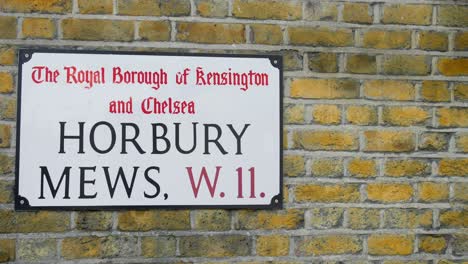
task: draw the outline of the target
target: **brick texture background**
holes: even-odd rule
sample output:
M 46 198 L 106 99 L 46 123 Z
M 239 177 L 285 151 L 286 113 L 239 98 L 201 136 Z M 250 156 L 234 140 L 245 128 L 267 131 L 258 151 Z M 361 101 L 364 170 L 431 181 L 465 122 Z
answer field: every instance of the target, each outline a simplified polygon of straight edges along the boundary
M 467 214 L 468 184 L 468 2 L 461 0 L 414 0 L 286 1 L 229 0 L 0 0 L 0 262 L 83 263 L 383 263 L 466 263 L 468 256 Z M 284 58 L 284 122 L 284 177 L 285 205 L 283 210 L 273 211 L 251 210 L 174 210 L 71 212 L 13 212 L 13 203 L 17 67 L 17 50 L 23 47 L 48 47 L 52 48 L 256 54 L 281 54 Z

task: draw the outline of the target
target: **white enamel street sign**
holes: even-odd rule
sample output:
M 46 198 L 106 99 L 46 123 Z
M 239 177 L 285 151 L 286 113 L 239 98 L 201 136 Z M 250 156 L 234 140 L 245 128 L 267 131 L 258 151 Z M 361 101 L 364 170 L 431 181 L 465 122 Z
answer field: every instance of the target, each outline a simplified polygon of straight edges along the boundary
M 56 209 L 105 209 L 162 207 L 179 208 L 280 208 L 282 198 L 281 155 L 281 88 L 282 84 L 281 57 L 275 56 L 128 53 L 43 50 L 21 50 L 19 56 L 16 186 L 15 208 L 19 210 Z

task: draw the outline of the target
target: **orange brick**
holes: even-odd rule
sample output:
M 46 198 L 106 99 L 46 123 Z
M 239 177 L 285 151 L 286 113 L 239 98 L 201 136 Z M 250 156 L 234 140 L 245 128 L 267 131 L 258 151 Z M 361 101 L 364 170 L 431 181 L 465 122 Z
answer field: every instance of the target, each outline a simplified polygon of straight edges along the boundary
M 369 254 L 374 255 L 408 255 L 412 254 L 413 250 L 413 246 L 414 236 L 412 235 L 405 235 L 383 234 L 373 234 L 368 237 L 368 242 Z
M 419 200 L 425 202 L 437 202 L 444 201 L 448 200 L 449 196 L 449 186 L 445 183 L 425 182 L 423 182 L 419 184 Z
M 346 117 L 347 121 L 351 124 L 358 125 L 375 125 L 377 122 L 377 110 L 375 107 L 369 106 L 363 106 L 354 105 L 347 107 Z
M 438 63 L 438 69 L 441 74 L 448 76 L 459 76 L 468 75 L 468 58 L 439 58 Z
M 0 72 L 0 93 L 9 93 L 13 92 L 13 77 L 10 73 L 6 72 Z
M 389 131 L 381 130 L 379 131 L 365 131 L 364 135 L 366 143 L 364 150 L 371 152 L 404 152 L 413 151 L 415 148 L 415 136 L 412 132 L 406 131 Z
M 413 189 L 410 184 L 400 183 L 372 183 L 367 185 L 367 196 L 370 201 L 380 202 L 384 203 L 405 202 L 410 201 L 412 197 L 413 193 Z
M 348 184 L 346 185 L 342 184 L 324 185 L 312 184 L 307 185 L 302 185 L 296 186 L 295 193 L 295 197 L 297 202 L 358 202 L 360 199 L 359 186 L 354 184 Z
M 304 213 L 302 210 L 292 209 L 287 210 L 275 211 L 263 211 L 259 210 L 255 211 L 247 210 L 243 210 L 238 212 L 238 218 L 237 229 L 263 229 L 267 230 L 282 229 L 297 229 L 303 227 L 304 217 Z
M 380 100 L 386 100 L 409 101 L 414 100 L 415 96 L 415 88 L 413 84 L 408 82 L 403 81 L 385 80 L 369 80 L 364 82 L 364 96 L 369 99 Z
M 24 18 L 22 28 L 23 37 L 28 38 L 39 38 L 50 39 L 54 38 L 56 29 L 55 23 L 52 19 L 42 18 Z
M 438 122 L 440 127 L 468 127 L 468 108 L 463 108 L 459 107 L 459 108 L 454 107 L 452 108 L 441 108 L 437 109 L 436 115 L 438 118 Z
M 312 115 L 314 123 L 329 125 L 335 125 L 341 123 L 341 110 L 339 106 L 333 105 L 314 105 L 312 109 Z
M 298 148 L 308 150 L 358 150 L 358 139 L 357 134 L 351 132 L 335 131 L 295 131 L 293 135 L 294 148 Z
M 375 161 L 374 160 L 357 158 L 352 160 L 351 160 L 348 165 L 348 173 L 353 177 L 361 177 L 365 178 L 370 177 L 376 177 L 377 175 L 377 165 Z

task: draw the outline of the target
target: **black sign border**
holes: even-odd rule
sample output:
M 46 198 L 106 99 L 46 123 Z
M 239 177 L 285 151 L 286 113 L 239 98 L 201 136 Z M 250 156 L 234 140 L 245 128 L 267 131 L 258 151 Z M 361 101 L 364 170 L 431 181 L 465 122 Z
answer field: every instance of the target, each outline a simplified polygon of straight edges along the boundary
M 18 68 L 17 91 L 17 107 L 16 130 L 15 173 L 15 188 L 14 209 L 17 211 L 35 211 L 39 210 L 62 211 L 82 211 L 105 210 L 119 211 L 124 210 L 166 209 L 283 209 L 283 109 L 284 86 L 283 81 L 283 59 L 281 55 L 241 54 L 190 53 L 160 52 L 113 51 L 95 50 L 69 50 L 42 48 L 25 48 L 18 50 Z M 94 206 L 30 206 L 26 198 L 19 195 L 19 162 L 21 118 L 22 72 L 22 68 L 23 64 L 29 61 L 34 53 L 49 53 L 72 54 L 99 54 L 122 55 L 172 56 L 201 57 L 252 58 L 266 58 L 270 60 L 272 66 L 279 69 L 279 107 L 280 111 L 279 116 L 280 124 L 279 130 L 280 167 L 279 178 L 280 193 L 272 197 L 271 201 L 269 205 L 256 204 L 242 205 L 142 205 L 132 205 Z

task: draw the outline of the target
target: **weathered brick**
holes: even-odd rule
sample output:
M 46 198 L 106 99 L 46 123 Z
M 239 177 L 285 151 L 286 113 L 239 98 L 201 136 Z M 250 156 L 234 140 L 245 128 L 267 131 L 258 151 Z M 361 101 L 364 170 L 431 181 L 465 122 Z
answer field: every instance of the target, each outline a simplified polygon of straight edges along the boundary
M 425 50 L 446 51 L 448 47 L 448 37 L 447 33 L 442 32 L 428 31 L 424 31 L 419 33 L 419 48 Z
M 3 262 L 14 261 L 15 259 L 16 252 L 15 251 L 16 246 L 15 245 L 15 240 L 13 239 L 0 239 L 0 262 Z
M 336 125 L 341 123 L 341 107 L 340 107 L 336 105 L 314 105 L 312 109 L 312 114 L 313 122 L 315 123 L 327 125 Z
M 314 208 L 308 212 L 311 220 L 307 223 L 306 228 L 310 228 L 325 229 L 335 228 L 341 226 L 343 220 L 344 208 Z
M 384 55 L 382 66 L 382 72 L 387 74 L 394 75 L 429 75 L 431 68 L 431 58 L 428 56 L 423 56 L 415 55 L 417 56 L 409 55 Z
M 6 46 L 2 46 L 4 47 L 0 47 L 0 65 L 14 65 L 16 60 L 16 53 L 15 48 Z
M 22 239 L 18 241 L 18 259 L 25 261 L 42 261 L 55 258 L 57 255 L 57 242 L 55 239 L 45 238 L 40 238 L 38 239 Z
M 388 31 L 374 30 L 370 30 L 363 33 L 363 47 L 369 48 L 384 49 L 406 49 L 411 47 L 411 31 Z
M 424 125 L 428 125 L 428 121 L 430 121 L 431 116 L 428 110 L 420 107 L 412 106 L 389 106 L 383 108 L 383 115 L 382 117 L 385 124 L 397 126 L 407 126 Z
M 411 229 L 418 228 L 432 228 L 432 211 L 428 210 L 408 209 L 393 208 L 391 209 L 386 209 L 384 212 L 384 226 L 387 228 Z
M 371 24 L 373 21 L 373 7 L 366 3 L 346 3 L 344 4 L 343 15 L 343 19 L 345 22 Z
M 61 254 L 63 258 L 68 259 L 93 258 L 99 257 L 101 253 L 102 241 L 102 237 L 92 236 L 86 237 L 72 237 L 66 238 L 62 241 L 61 250 Z
M 160 236 L 156 237 L 143 237 L 141 240 L 141 249 L 142 253 L 141 254 L 145 257 L 172 257 L 176 255 L 176 241 L 175 237 L 169 237 Z
M 259 211 L 243 210 L 238 212 L 238 222 L 235 227 L 238 229 L 264 229 L 268 230 L 279 229 L 297 229 L 303 227 L 304 223 L 304 213 L 302 210 L 292 209 L 287 210 L 275 211 Z
M 141 39 L 141 40 L 156 41 L 166 41 L 170 40 L 170 36 L 171 32 L 170 25 L 168 21 L 142 21 L 139 25 L 139 35 Z
M 11 126 L 9 125 L 4 124 L 0 124 L 0 148 L 9 148 L 11 144 Z
M 365 145 L 364 150 L 371 152 L 407 152 L 415 150 L 415 137 L 413 133 L 408 131 L 393 131 L 378 130 L 374 131 L 364 131 Z
M 17 232 L 25 233 L 46 232 L 62 232 L 70 230 L 70 214 L 65 212 L 43 211 L 38 212 L 26 212 L 16 213 L 14 217 L 16 225 L 15 227 Z
M 454 96 L 455 100 L 460 101 L 468 101 L 468 83 L 459 83 L 455 85 L 454 90 Z
M 54 20 L 46 18 L 24 18 L 22 26 L 22 34 L 24 38 L 37 38 L 50 39 L 54 38 L 56 29 Z
M 438 108 L 436 112 L 437 119 L 439 124 L 439 127 L 468 127 L 468 108 L 457 107 L 453 107 L 451 108 Z
M 330 47 L 336 47 L 351 46 L 353 42 L 353 34 L 352 30 L 348 29 L 337 29 L 322 27 L 290 27 L 288 30 L 290 44 L 297 45 L 323 46 Z
M 432 102 L 447 102 L 451 100 L 451 97 L 447 82 L 441 81 L 423 81 L 422 83 L 421 92 L 421 96 L 422 100 Z
M 203 43 L 226 44 L 245 43 L 245 29 L 244 25 L 238 24 L 230 24 L 208 23 L 193 23 L 181 22 L 177 24 L 177 32 L 176 39 L 179 41 L 190 42 Z
M 308 66 L 311 71 L 318 72 L 333 73 L 338 71 L 338 58 L 336 53 L 325 53 L 322 52 L 318 53 L 308 53 L 308 59 L 309 57 Z
M 302 4 L 298 1 L 280 1 L 276 0 L 265 2 L 267 1 L 251 0 L 234 0 L 232 10 L 232 16 L 241 18 L 262 19 L 271 19 L 292 20 L 296 20 L 302 18 Z
M 464 51 L 468 50 L 468 31 L 463 31 L 465 32 L 458 32 L 455 34 L 454 41 L 454 50 L 463 51 Z
M 442 210 L 441 209 L 439 219 L 441 228 L 457 228 L 468 227 L 468 215 L 465 209 L 449 209 L 447 210 Z
M 360 54 L 348 54 L 347 57 L 346 64 L 346 68 L 347 72 L 351 73 L 366 74 L 375 74 L 377 70 L 376 61 L 376 56 L 372 55 Z
M 377 124 L 377 110 L 376 108 L 371 106 L 366 106 L 352 105 L 347 107 L 346 118 L 348 123 L 355 125 L 373 125 Z
M 324 158 L 320 159 L 314 159 L 312 162 L 311 166 L 311 170 L 312 176 L 321 177 L 339 177 L 343 175 L 343 160 L 341 159 L 337 159 Z
M 149 211 L 127 211 L 119 213 L 118 218 L 118 229 L 124 231 L 145 231 L 158 229 L 181 230 L 190 229 L 190 219 L 188 210 L 153 210 Z
M 430 164 L 427 160 L 415 159 L 390 159 L 385 162 L 385 176 L 398 177 L 420 176 L 429 175 L 431 172 L 431 168 Z
M 299 238 L 296 242 L 296 254 L 300 256 L 323 255 L 351 254 L 355 254 L 362 251 L 362 240 L 358 236 L 346 235 L 320 235 L 311 237 L 308 236 Z
M 112 14 L 113 12 L 113 0 L 79 0 L 78 4 L 79 12 L 82 14 Z
M 349 228 L 354 229 L 374 229 L 379 228 L 380 224 L 380 212 L 378 209 L 358 208 L 349 208 L 348 211 L 348 222 Z
M 367 185 L 366 189 L 368 200 L 372 201 L 384 203 L 405 202 L 411 200 L 413 193 L 413 189 L 410 184 L 402 183 L 371 183 Z
M 375 161 L 376 160 L 366 159 L 356 158 L 354 159 L 349 161 L 347 170 L 350 176 L 353 177 L 365 178 L 370 177 L 376 177 L 377 175 L 377 165 Z
M 283 174 L 286 176 L 290 177 L 303 176 L 305 172 L 305 162 L 304 157 L 295 155 L 288 155 L 283 158 Z
M 438 9 L 438 18 L 437 23 L 441 25 L 448 26 L 452 26 L 467 27 L 468 25 L 468 18 L 466 15 L 468 12 L 468 7 L 459 5 L 440 5 Z
M 13 233 L 16 231 L 15 220 L 15 215 L 14 211 L 10 210 L 0 210 L 0 233 Z
M 13 199 L 14 181 L 0 180 L 0 203 L 12 203 Z
M 385 234 L 373 234 L 368 237 L 368 248 L 369 254 L 374 255 L 410 255 L 413 251 L 413 245 L 414 235 L 407 235 Z
M 436 235 L 424 235 L 420 237 L 419 242 L 419 251 L 421 252 L 437 254 L 442 254 L 444 253 L 446 249 L 448 244 L 446 239 L 444 236 Z
M 302 62 L 303 58 L 302 54 L 297 51 L 293 50 L 282 50 L 283 60 L 283 69 L 287 71 L 290 70 L 301 70 L 303 66 Z
M 0 38 L 5 39 L 12 39 L 16 38 L 16 32 L 17 22 L 15 17 L 6 17 L 2 16 L 1 18 L 0 16 Z
M 12 173 L 14 166 L 14 161 L 13 157 L 8 156 L 3 154 L 0 154 L 0 174 Z
M 194 229 L 199 230 L 229 230 L 231 227 L 231 221 L 230 212 L 226 210 L 199 210 L 194 212 Z
M 250 26 L 251 30 L 251 34 L 252 42 L 256 44 L 260 44 L 275 45 L 281 44 L 283 41 L 283 33 L 281 27 L 277 25 L 263 24 L 254 24 Z
M 307 1 L 305 7 L 304 19 L 306 20 L 317 21 L 336 21 L 337 19 L 338 12 L 338 8 L 336 3 L 313 1 Z
M 304 105 L 286 105 L 283 112 L 284 118 L 285 123 L 290 124 L 300 124 L 304 123 Z
M 414 84 L 405 81 L 385 80 L 369 80 L 364 82 L 364 97 L 369 99 L 380 100 L 386 100 L 409 101 L 414 100 L 415 96 L 415 89 Z
M 465 233 L 460 233 L 462 234 L 457 234 L 453 235 L 453 245 L 452 243 L 453 250 L 453 254 L 456 255 L 462 256 L 466 256 L 466 255 L 468 251 L 468 235 Z
M 15 120 L 16 118 L 16 98 L 2 98 L 2 100 L 0 100 L 0 119 L 5 120 Z
M 458 133 L 455 138 L 455 142 L 456 148 L 458 152 L 468 152 L 468 133 Z
M 228 15 L 228 11 L 229 7 L 228 1 L 224 0 L 196 0 L 196 6 L 197 14 L 203 17 L 225 17 Z
M 451 76 L 459 76 L 468 75 L 468 58 L 452 58 L 444 57 L 438 59 L 438 70 L 442 75 Z
M 419 150 L 428 151 L 443 151 L 447 150 L 448 146 L 449 134 L 445 133 L 429 132 L 425 132 L 420 135 L 419 140 L 419 144 L 418 148 Z
M 0 3 L 0 10 L 4 12 L 29 13 L 37 12 L 42 13 L 66 13 L 71 12 L 72 6 L 72 1 L 66 0 L 50 0 L 46 1 L 24 0 L 2 0 Z
M 138 249 L 137 243 L 139 238 L 133 236 L 129 236 L 123 235 L 125 236 L 111 236 L 103 237 L 101 243 L 101 258 L 129 257 L 133 257 L 137 255 Z
M 291 84 L 290 96 L 294 98 L 325 99 L 348 99 L 355 98 L 359 97 L 359 82 L 354 80 L 342 79 L 294 79 Z
M 468 200 L 468 183 L 458 183 L 454 185 L 454 195 L 453 199 L 456 201 L 467 202 Z
M 0 93 L 11 93 L 13 90 L 13 77 L 11 73 L 7 72 L 0 72 Z
M 110 230 L 112 227 L 112 212 L 107 212 L 91 211 L 89 212 L 78 212 L 76 220 L 76 228 L 82 230 L 92 230 L 101 231 Z
M 248 236 L 236 235 L 213 235 L 209 236 L 185 236 L 180 238 L 180 255 L 183 257 L 222 257 L 245 256 L 250 254 L 250 247 L 252 243 Z
M 418 187 L 419 191 L 419 200 L 425 202 L 437 202 L 444 201 L 448 200 L 449 196 L 449 187 L 446 183 L 426 182 L 421 182 Z
M 359 186 L 354 184 L 337 184 L 331 185 L 327 184 L 323 185 L 315 184 L 309 184 L 307 185 L 300 185 L 296 186 L 295 191 L 295 197 L 297 202 L 358 202 L 360 198 Z
M 289 237 L 284 235 L 265 235 L 257 237 L 256 242 L 256 249 L 257 255 L 262 256 L 287 256 L 289 252 Z
M 173 0 L 169 1 L 163 0 L 118 0 L 118 11 L 120 15 L 141 16 L 181 16 L 190 15 L 190 10 L 191 8 L 189 0 Z
M 294 148 L 298 148 L 308 150 L 357 150 L 359 144 L 357 134 L 351 132 L 337 131 L 333 130 L 331 131 L 295 131 L 293 135 Z
M 468 158 L 462 158 L 458 159 L 444 159 L 440 160 L 439 165 L 439 175 L 444 176 L 468 176 Z
M 432 5 L 400 4 L 394 5 L 383 5 L 383 11 L 382 22 L 385 24 L 405 24 L 426 25 L 430 25 L 432 21 Z
M 110 20 L 88 19 L 78 19 L 70 18 L 62 20 L 63 39 L 80 40 L 92 40 L 115 41 L 129 41 L 133 40 L 134 34 L 134 25 L 132 21 Z

